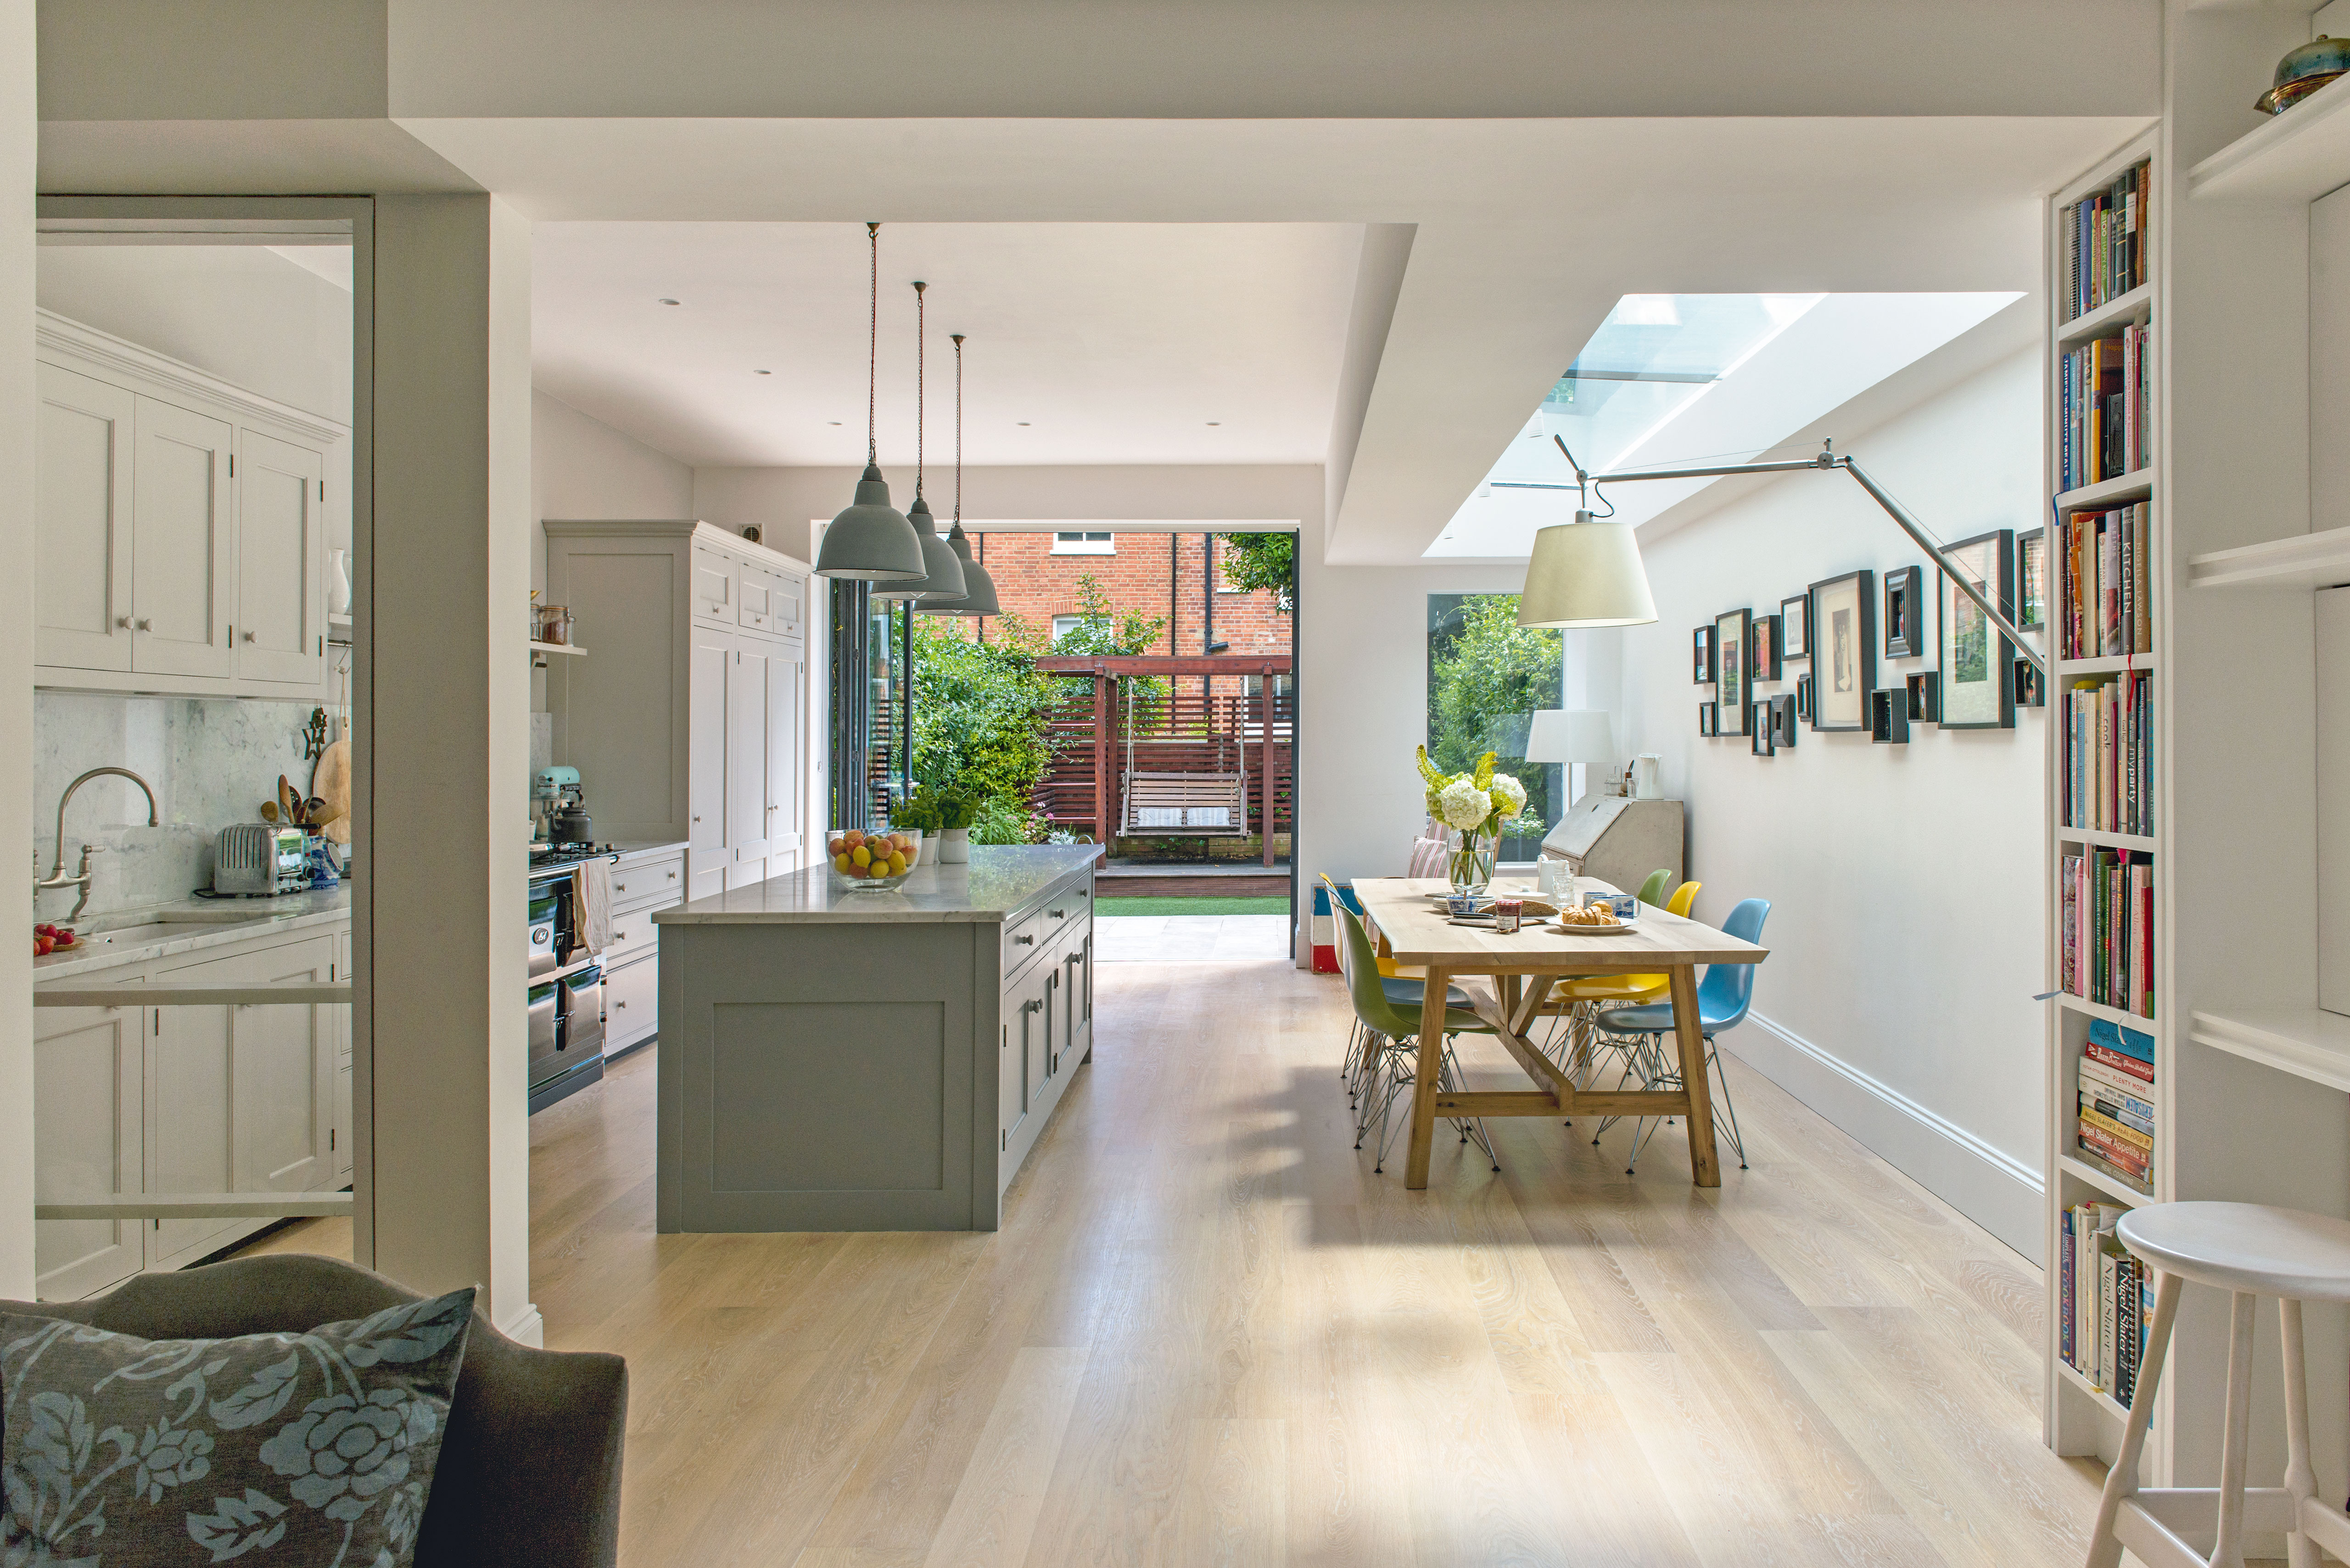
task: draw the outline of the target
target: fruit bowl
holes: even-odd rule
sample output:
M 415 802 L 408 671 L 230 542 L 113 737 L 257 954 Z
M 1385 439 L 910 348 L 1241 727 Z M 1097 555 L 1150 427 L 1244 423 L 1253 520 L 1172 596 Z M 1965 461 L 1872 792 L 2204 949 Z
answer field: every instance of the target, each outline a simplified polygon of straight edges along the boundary
M 827 836 L 833 885 L 860 891 L 886 891 L 899 887 L 923 861 L 926 846 L 920 830 L 874 831 L 836 829 Z

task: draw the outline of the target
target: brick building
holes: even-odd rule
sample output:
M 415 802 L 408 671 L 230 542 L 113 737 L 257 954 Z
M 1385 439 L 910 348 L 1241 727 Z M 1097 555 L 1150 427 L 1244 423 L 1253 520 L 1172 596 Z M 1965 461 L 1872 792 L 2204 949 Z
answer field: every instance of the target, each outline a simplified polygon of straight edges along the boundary
M 1001 607 L 1056 635 L 1076 613 L 1079 578 L 1089 574 L 1096 577 L 1116 613 L 1130 611 L 1168 620 L 1159 641 L 1149 652 L 1198 656 L 1209 650 L 1210 633 L 1226 654 L 1290 654 L 1292 619 L 1279 609 L 1270 590 L 1234 592 L 1222 580 L 1221 550 L 1211 592 L 1204 571 L 1211 535 L 1086 531 L 977 534 L 972 545 L 993 577 Z M 983 638 L 993 629 L 991 617 L 980 624 Z

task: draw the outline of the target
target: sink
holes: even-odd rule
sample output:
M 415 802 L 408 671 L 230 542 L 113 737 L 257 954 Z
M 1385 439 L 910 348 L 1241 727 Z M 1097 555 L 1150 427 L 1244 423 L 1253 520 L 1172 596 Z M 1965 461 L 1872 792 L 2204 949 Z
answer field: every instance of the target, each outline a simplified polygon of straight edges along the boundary
M 121 948 L 137 947 L 168 940 L 183 933 L 176 930 L 172 925 L 157 920 L 96 932 L 78 931 L 76 944 L 64 951 L 68 955 L 105 948 Z

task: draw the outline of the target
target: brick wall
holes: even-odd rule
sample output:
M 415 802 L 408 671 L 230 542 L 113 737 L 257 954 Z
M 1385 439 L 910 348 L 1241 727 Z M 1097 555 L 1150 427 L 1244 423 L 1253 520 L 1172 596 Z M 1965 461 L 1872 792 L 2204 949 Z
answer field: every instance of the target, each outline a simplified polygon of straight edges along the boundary
M 1053 617 L 1076 613 L 1079 577 L 1095 576 L 1116 612 L 1134 611 L 1146 617 L 1168 618 L 1174 636 L 1170 648 L 1166 628 L 1149 653 L 1197 656 L 1205 652 L 1206 617 L 1202 603 L 1203 536 L 1198 534 L 1113 533 L 1113 554 L 1053 554 L 1054 535 L 1046 533 L 996 533 L 973 535 L 973 546 L 993 578 L 1000 604 L 1049 634 Z M 1218 590 L 1212 593 L 1214 636 L 1233 655 L 1262 653 L 1286 655 L 1291 651 L 1290 618 L 1279 611 L 1269 590 L 1237 593 Z M 993 631 L 992 617 L 983 622 L 983 635 Z M 1222 578 L 1222 554 L 1219 549 L 1217 576 Z

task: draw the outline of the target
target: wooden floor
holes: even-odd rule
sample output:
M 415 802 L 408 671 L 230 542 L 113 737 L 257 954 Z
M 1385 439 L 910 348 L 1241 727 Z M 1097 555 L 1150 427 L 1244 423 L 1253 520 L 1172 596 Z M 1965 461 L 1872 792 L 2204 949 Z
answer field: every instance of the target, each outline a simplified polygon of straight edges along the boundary
M 631 1365 L 622 1563 L 653 1565 L 1299 1564 L 2079 1564 L 2096 1479 L 2039 1445 L 2041 1289 L 2034 1268 L 1753 1074 L 1731 1064 L 1753 1168 L 1695 1190 L 1679 1128 L 1662 1132 L 1627 1178 L 1625 1127 L 1595 1150 L 1589 1129 L 1526 1119 L 1492 1124 L 1503 1171 L 1440 1133 L 1431 1189 L 1414 1195 L 1355 1150 L 1337 1068 L 1346 1032 L 1339 983 L 1276 963 L 1105 965 L 1098 976 L 1097 1048 L 1027 1165 L 999 1234 L 654 1235 L 650 1054 L 533 1121 L 533 1289 L 553 1346 L 621 1351 Z M 348 1222 L 323 1222 L 270 1238 L 271 1247 L 348 1248 Z M 1515 1072 L 1470 1055 L 1471 1080 Z

